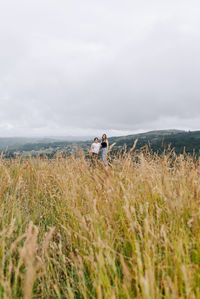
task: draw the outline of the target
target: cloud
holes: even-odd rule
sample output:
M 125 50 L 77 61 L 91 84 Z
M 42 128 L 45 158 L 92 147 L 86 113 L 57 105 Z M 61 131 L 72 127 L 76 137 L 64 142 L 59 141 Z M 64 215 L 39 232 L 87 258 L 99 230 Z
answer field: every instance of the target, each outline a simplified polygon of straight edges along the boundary
M 198 79 L 200 74 L 200 61 L 199 57 L 200 43 L 199 19 L 198 10 L 200 6 L 197 1 L 170 1 L 165 2 L 141 0 L 140 2 L 132 1 L 78 1 L 24 1 L 20 0 L 16 2 L 3 1 L 0 6 L 0 135 L 67 135 L 71 134 L 78 135 L 94 134 L 105 130 L 111 134 L 126 133 L 151 129 L 172 128 L 198 129 L 198 120 L 200 112 L 200 91 Z

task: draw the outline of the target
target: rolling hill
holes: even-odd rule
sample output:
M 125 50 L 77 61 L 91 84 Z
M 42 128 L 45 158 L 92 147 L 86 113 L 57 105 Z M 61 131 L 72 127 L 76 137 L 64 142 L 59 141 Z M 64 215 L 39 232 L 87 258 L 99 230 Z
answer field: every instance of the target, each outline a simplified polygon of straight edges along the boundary
M 200 131 L 191 131 L 169 130 L 159 130 L 143 133 L 125 136 L 111 137 L 109 139 L 110 144 L 116 143 L 112 150 L 115 152 L 119 150 L 123 150 L 125 145 L 128 151 L 133 145 L 135 140 L 138 139 L 136 149 L 140 149 L 147 145 L 151 151 L 161 153 L 165 149 L 169 147 L 174 149 L 177 154 L 183 153 L 184 149 L 188 153 L 199 153 L 200 145 Z M 80 147 L 87 153 L 93 140 L 83 141 L 67 140 L 57 140 L 49 138 L 34 139 L 26 138 L 0 138 L 0 151 L 6 151 L 8 156 L 12 156 L 16 153 L 26 155 L 37 155 L 44 154 L 51 157 L 57 152 L 64 151 L 68 154 L 70 154 L 75 146 Z
M 174 149 L 178 154 L 183 152 L 184 150 L 189 153 L 193 153 L 194 150 L 198 154 L 200 147 L 200 131 L 191 131 L 185 132 L 187 131 L 173 130 L 162 130 L 158 131 L 152 131 L 145 133 L 138 134 L 120 137 L 116 137 L 110 138 L 110 143 L 116 143 L 115 147 L 118 148 L 123 147 L 126 143 L 127 149 L 131 148 L 135 140 L 138 139 L 136 150 L 146 145 L 148 145 L 150 149 L 154 152 L 156 151 L 160 152 L 169 147 Z

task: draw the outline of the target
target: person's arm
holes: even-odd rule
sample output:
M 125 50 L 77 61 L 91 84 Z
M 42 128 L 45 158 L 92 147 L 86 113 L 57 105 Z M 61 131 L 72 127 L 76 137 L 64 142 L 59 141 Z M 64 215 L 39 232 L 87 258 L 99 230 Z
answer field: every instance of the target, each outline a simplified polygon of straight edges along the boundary
M 90 148 L 90 149 L 89 153 L 91 154 L 93 150 L 93 143 Z
M 107 146 L 107 151 L 109 148 L 109 144 L 108 140 L 106 140 Z
M 99 154 L 101 147 L 101 143 L 99 143 L 99 147 L 98 152 Z

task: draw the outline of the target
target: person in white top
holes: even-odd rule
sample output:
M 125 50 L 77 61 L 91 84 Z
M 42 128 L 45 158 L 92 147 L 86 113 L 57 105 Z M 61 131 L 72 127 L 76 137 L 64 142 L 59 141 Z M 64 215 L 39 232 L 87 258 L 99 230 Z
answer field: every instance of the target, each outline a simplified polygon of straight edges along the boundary
M 97 160 L 101 144 L 100 146 L 100 144 L 97 137 L 96 138 L 95 136 L 94 141 L 91 146 L 90 151 L 91 157 L 93 162 Z

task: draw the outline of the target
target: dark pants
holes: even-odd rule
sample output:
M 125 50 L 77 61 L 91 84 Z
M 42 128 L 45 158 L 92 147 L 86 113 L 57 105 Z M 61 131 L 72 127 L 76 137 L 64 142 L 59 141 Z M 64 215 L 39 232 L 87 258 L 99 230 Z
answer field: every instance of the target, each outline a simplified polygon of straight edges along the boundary
M 92 164 L 96 164 L 98 159 L 98 154 L 96 153 L 92 153 L 91 158 L 91 160 Z

